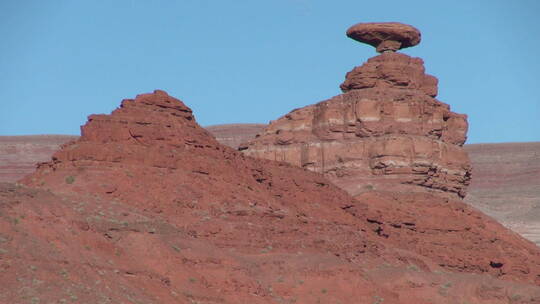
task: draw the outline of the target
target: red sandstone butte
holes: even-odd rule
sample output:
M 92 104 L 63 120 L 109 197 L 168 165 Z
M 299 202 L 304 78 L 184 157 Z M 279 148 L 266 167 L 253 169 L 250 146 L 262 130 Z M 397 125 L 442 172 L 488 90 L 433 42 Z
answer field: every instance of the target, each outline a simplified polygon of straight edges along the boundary
M 285 162 L 323 174 L 334 183 L 354 196 L 371 190 L 410 192 L 426 192 L 453 197 L 464 197 L 470 181 L 471 171 L 470 161 L 463 147 L 468 127 L 467 116 L 452 112 L 449 105 L 437 100 L 437 79 L 425 73 L 422 59 L 399 53 L 387 52 L 370 59 L 364 64 L 347 73 L 345 81 L 341 84 L 342 94 L 316 104 L 297 109 L 274 121 L 258 136 L 239 147 L 246 155 Z
M 469 144 L 463 145 L 470 158 L 474 176 L 468 189 L 465 202 L 494 218 L 507 227 L 539 245 L 540 241 L 540 223 L 538 222 L 540 201 L 540 185 L 535 181 L 540 180 L 540 143 L 536 142 L 527 143 Z M 0 169 L 0 180 L 8 182 L 14 182 L 34 171 L 36 163 L 49 160 L 52 155 L 62 144 L 78 138 L 78 136 L 56 135 L 34 135 L 30 136 L 0 136 L 0 159 L 4 162 Z M 262 124 L 229 124 L 205 127 L 219 142 L 236 149 L 240 143 L 250 140 L 263 130 L 266 125 Z
M 65 145 L 35 172 L 20 181 L 25 185 L 0 184 L 0 296 L 0 302 L 15 303 L 28 301 L 51 302 L 72 301 L 86 303 L 112 302 L 175 303 L 326 303 L 375 302 L 398 303 L 533 303 L 540 300 L 540 249 L 462 202 L 426 193 L 367 192 L 354 199 L 320 175 L 288 164 L 252 158 L 219 143 L 195 122 L 191 110 L 180 101 L 160 90 L 123 101 L 121 106 L 109 115 L 91 115 L 78 140 Z

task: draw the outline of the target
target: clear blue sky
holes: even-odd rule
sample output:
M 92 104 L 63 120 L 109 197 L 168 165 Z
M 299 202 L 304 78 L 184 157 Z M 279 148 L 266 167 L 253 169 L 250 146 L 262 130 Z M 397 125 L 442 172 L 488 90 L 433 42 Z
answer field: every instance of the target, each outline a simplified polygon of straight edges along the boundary
M 345 35 L 346 28 L 358 22 L 397 21 L 413 25 L 422 31 L 422 43 L 403 52 L 425 59 L 427 72 L 439 78 L 439 100 L 449 104 L 455 112 L 468 114 L 470 126 L 468 143 L 491 142 L 540 141 L 540 1 L 402 1 L 248 0 L 212 1 L 90 0 L 86 1 L 58 0 L 1 0 L 0 8 L 0 135 L 45 134 L 79 134 L 79 128 L 91 113 L 110 113 L 123 99 L 156 89 L 162 89 L 179 98 L 192 108 L 200 125 L 255 122 L 265 123 L 287 113 L 294 108 L 318 102 L 340 93 L 339 86 L 347 72 L 376 54 L 373 48 L 348 39 Z

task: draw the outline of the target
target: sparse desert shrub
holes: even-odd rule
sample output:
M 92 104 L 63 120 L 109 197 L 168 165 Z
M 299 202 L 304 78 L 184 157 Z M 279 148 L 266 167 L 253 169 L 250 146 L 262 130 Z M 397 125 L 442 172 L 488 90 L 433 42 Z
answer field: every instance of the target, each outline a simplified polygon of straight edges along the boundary
M 75 180 L 76 179 L 72 176 L 68 176 L 65 178 L 65 182 L 68 184 L 72 184 Z

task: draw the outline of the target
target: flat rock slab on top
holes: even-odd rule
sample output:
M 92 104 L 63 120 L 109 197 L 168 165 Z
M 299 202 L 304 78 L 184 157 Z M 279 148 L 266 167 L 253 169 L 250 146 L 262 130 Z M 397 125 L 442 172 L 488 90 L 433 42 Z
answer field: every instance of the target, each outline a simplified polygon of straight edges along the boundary
M 395 22 L 385 22 L 383 23 L 359 23 L 351 27 L 347 31 L 347 36 L 353 39 L 376 47 L 377 52 L 394 51 L 404 48 L 414 46 L 420 43 L 421 39 L 421 34 L 419 30 L 409 25 Z

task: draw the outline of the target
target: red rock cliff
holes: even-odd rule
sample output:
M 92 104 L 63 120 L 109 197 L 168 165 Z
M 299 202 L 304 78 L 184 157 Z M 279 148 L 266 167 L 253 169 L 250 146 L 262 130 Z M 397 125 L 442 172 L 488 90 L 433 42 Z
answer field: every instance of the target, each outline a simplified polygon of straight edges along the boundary
M 476 303 L 507 303 L 505 295 L 523 294 L 523 303 L 534 303 L 539 297 L 539 249 L 462 202 L 425 194 L 396 195 L 374 191 L 353 198 L 318 174 L 287 164 L 252 158 L 220 144 L 196 123 L 190 109 L 180 101 L 160 91 L 125 100 L 111 115 L 91 115 L 79 140 L 67 144 L 53 156 L 53 160 L 40 165 L 36 172 L 23 179 L 22 183 L 42 190 L 0 184 L 0 267 L 7 275 L 0 277 L 0 303 L 16 303 L 35 295 L 46 301 L 66 292 L 64 286 L 78 285 L 69 296 L 83 303 L 96 303 L 105 298 L 117 304 L 126 300 L 126 294 L 142 303 L 276 303 L 276 299 L 285 303 L 350 303 L 352 298 L 361 303 L 371 303 L 383 297 L 387 303 L 446 303 L 446 297 Z M 36 278 L 48 283 L 35 283 Z
M 246 155 L 286 162 L 322 173 L 337 185 L 354 195 L 375 189 L 379 190 L 432 192 L 446 196 L 464 197 L 470 180 L 470 161 L 463 147 L 468 127 L 466 115 L 453 113 L 447 104 L 436 100 L 438 79 L 425 73 L 422 59 L 390 51 L 386 51 L 347 73 L 345 81 L 341 84 L 342 94 L 327 100 L 295 110 L 273 122 L 257 137 L 240 147 Z

